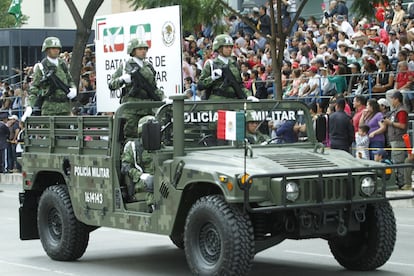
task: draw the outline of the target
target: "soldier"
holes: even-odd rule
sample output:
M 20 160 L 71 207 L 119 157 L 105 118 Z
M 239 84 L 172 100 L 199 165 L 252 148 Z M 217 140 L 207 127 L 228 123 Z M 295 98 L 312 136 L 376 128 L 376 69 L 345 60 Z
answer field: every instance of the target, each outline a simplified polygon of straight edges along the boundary
M 122 103 L 144 101 L 162 101 L 164 97 L 162 90 L 158 89 L 156 85 L 155 76 L 156 73 L 153 67 L 149 62 L 145 60 L 149 46 L 145 41 L 139 40 L 134 38 L 128 43 L 127 51 L 131 58 L 126 62 L 125 67 L 121 65 L 112 76 L 109 85 L 109 89 L 114 90 L 120 89 L 122 86 L 122 95 L 120 101 Z M 139 119 L 148 114 L 151 114 L 151 109 L 142 109 L 140 110 L 126 110 L 125 112 L 126 122 L 124 128 L 124 136 L 128 138 L 137 138 L 137 127 Z
M 221 100 L 232 99 L 242 99 L 257 100 L 254 96 L 249 96 L 249 92 L 243 85 L 240 71 L 235 60 L 231 58 L 233 43 L 233 39 L 228 35 L 223 34 L 216 36 L 213 42 L 213 50 L 218 52 L 218 56 L 213 60 L 208 60 L 203 69 L 198 84 L 198 90 L 205 90 L 205 99 Z
M 262 133 L 261 133 L 259 129 L 260 125 L 260 121 L 254 119 L 253 116 L 253 112 L 255 112 L 250 110 L 246 112 L 246 138 L 250 144 L 259 144 L 267 141 L 271 138 L 269 136 Z
M 127 191 L 128 189 L 127 201 L 132 202 L 136 201 L 139 193 L 146 192 L 145 199 L 148 206 L 148 212 L 152 212 L 154 209 L 153 182 L 154 166 L 151 155 L 147 151 L 143 149 L 141 135 L 143 125 L 151 120 L 155 120 L 154 116 L 147 115 L 140 119 L 137 128 L 137 138 L 134 140 L 130 140 L 125 144 L 121 159 L 121 173 L 126 177 Z
M 42 47 L 42 51 L 46 53 L 46 56 L 40 63 L 36 64 L 34 72 L 32 85 L 29 91 L 29 104 L 25 111 L 24 118 L 26 118 L 31 115 L 33 107 L 40 108 L 41 115 L 70 115 L 71 107 L 70 101 L 76 97 L 77 91 L 65 61 L 59 57 L 62 46 L 60 40 L 56 37 L 47 37 L 44 41 Z

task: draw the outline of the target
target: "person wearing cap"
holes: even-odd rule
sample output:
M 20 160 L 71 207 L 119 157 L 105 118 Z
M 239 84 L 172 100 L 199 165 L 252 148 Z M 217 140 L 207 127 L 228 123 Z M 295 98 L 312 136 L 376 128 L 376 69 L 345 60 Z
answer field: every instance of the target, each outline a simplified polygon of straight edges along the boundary
M 392 162 L 388 157 L 387 151 L 386 151 L 383 149 L 378 149 L 380 150 L 373 151 L 374 157 L 374 161 L 390 165 L 394 164 Z
M 70 101 L 76 97 L 77 91 L 68 67 L 65 61 L 59 57 L 62 47 L 61 41 L 56 37 L 48 37 L 44 39 L 42 46 L 42 50 L 47 56 L 40 62 L 35 65 L 32 83 L 28 92 L 28 105 L 26 108 L 23 118 L 26 118 L 31 115 L 32 111 L 37 108 L 40 109 L 41 115 L 51 116 L 58 115 L 70 115 L 71 109 L 71 105 Z
M 393 30 L 392 30 L 389 32 L 390 40 L 387 46 L 387 55 L 392 65 L 393 65 L 395 68 L 398 61 L 398 55 L 400 48 L 400 43 L 398 39 L 397 40 L 397 35 L 395 31 Z
M 381 123 L 387 126 L 387 131 L 388 139 L 392 149 L 391 154 L 391 159 L 394 164 L 399 164 L 404 163 L 406 155 L 405 146 L 402 136 L 407 133 L 408 123 L 408 114 L 403 105 L 403 95 L 398 90 L 392 94 L 390 98 L 393 109 L 388 115 Z M 396 184 L 400 189 L 404 184 L 403 169 L 396 169 Z
M 6 173 L 7 171 L 5 166 L 6 164 L 6 158 L 5 160 L 6 155 L 6 151 L 8 144 L 7 140 L 8 140 L 10 133 L 9 126 L 10 128 L 10 123 L 8 120 L 8 113 L 3 111 L 4 112 L 0 112 L 0 173 Z
M 350 147 L 354 140 L 354 129 L 352 124 L 351 119 L 344 111 L 345 107 L 345 98 L 337 98 L 335 105 L 335 111 L 329 117 L 329 134 L 330 144 L 332 149 L 336 149 L 343 150 L 350 153 Z
M 148 43 L 144 40 L 136 38 L 132 38 L 127 45 L 127 52 L 130 57 L 124 64 L 124 66 L 121 64 L 112 76 L 108 84 L 110 90 L 117 90 L 122 89 L 122 94 L 120 100 L 121 103 L 147 101 L 151 101 L 155 100 L 160 101 L 164 99 L 164 92 L 158 88 L 155 78 L 156 72 L 151 63 L 146 60 L 149 47 Z M 124 126 L 124 137 L 128 139 L 136 138 L 138 133 L 137 128 L 139 119 L 153 112 L 150 108 L 146 108 L 138 110 L 128 109 L 124 111 L 126 122 Z M 137 71 L 148 84 L 145 88 L 139 81 L 139 78 L 135 77 Z
M 382 111 L 384 118 L 387 115 L 390 110 L 390 105 L 387 99 L 383 98 L 379 98 L 377 102 L 378 102 L 380 109 L 381 113 Z
M 198 83 L 198 90 L 204 91 L 204 99 L 219 100 L 242 99 L 246 99 L 249 95 L 249 99 L 256 100 L 243 85 L 240 70 L 235 60 L 231 56 L 233 45 L 233 40 L 228 34 L 222 34 L 216 36 L 213 42 L 213 50 L 219 54 L 215 59 L 206 62 L 200 76 Z M 227 74 L 223 74 L 223 70 L 227 70 Z

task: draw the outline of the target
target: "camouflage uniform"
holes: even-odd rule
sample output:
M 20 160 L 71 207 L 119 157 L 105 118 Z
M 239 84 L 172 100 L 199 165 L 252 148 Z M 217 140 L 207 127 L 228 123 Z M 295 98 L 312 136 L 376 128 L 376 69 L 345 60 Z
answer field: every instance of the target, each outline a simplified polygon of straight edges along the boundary
M 46 57 L 42 62 L 36 65 L 33 77 L 33 81 L 29 90 L 29 105 L 33 108 L 41 108 L 41 115 L 70 115 L 71 109 L 71 104 L 66 92 L 59 88 L 54 88 L 50 81 L 46 78 L 49 72 L 53 71 L 56 77 L 60 79 L 64 84 L 71 88 L 76 87 L 66 64 L 63 59 L 57 58 L 57 66 Z M 49 48 L 61 48 L 61 44 L 58 38 L 54 37 L 49 37 L 45 39 L 42 47 L 42 51 L 45 51 Z M 43 103 L 41 103 L 41 99 L 43 99 Z
M 129 75 L 138 68 L 142 76 L 151 84 L 156 87 L 155 75 L 156 73 L 152 65 L 145 60 L 142 60 L 143 66 L 141 67 L 134 59 L 133 55 L 136 48 L 149 48 L 147 43 L 133 38 L 128 45 L 128 52 L 132 57 L 126 62 L 125 67 L 121 65 L 111 77 L 109 84 L 109 89 L 113 90 L 124 89 L 125 93 L 121 98 L 121 103 L 144 101 L 150 101 L 152 100 L 147 91 L 135 83 L 137 89 L 134 89 L 134 81 L 126 82 L 122 78 L 125 74 Z M 152 109 L 142 109 L 140 110 L 126 110 L 124 114 L 126 119 L 126 122 L 124 128 L 124 136 L 130 138 L 137 138 L 137 127 L 139 119 L 144 116 L 152 113 Z M 164 97 L 163 90 L 157 89 L 153 92 L 162 100 Z
M 122 165 L 121 166 L 121 171 L 127 178 L 128 193 L 132 200 L 138 199 L 138 194 L 141 193 L 146 192 L 145 199 L 148 206 L 154 204 L 153 187 L 147 184 L 144 179 L 142 179 L 143 174 L 154 175 L 154 166 L 152 157 L 147 151 L 143 149 L 141 138 L 139 138 L 129 141 L 125 144 L 121 158 Z M 138 136 L 140 136 L 143 124 L 155 117 L 151 116 L 145 116 L 140 119 L 138 129 Z
M 205 90 L 208 95 L 207 99 L 217 100 L 236 99 L 241 97 L 238 97 L 234 88 L 226 82 L 223 75 L 215 78 L 214 74 L 216 70 L 221 70 L 224 66 L 228 66 L 237 83 L 240 87 L 242 92 L 241 98 L 245 98 L 249 95 L 249 92 L 243 85 L 239 68 L 235 60 L 231 56 L 225 57 L 219 54 L 219 56 L 213 60 L 208 60 L 205 65 L 201 73 L 198 85 L 198 90 Z M 215 39 L 213 43 L 213 51 L 221 51 L 222 46 L 233 46 L 233 40 L 230 36 L 226 35 L 218 35 Z M 227 65 L 223 60 L 227 59 L 228 61 Z

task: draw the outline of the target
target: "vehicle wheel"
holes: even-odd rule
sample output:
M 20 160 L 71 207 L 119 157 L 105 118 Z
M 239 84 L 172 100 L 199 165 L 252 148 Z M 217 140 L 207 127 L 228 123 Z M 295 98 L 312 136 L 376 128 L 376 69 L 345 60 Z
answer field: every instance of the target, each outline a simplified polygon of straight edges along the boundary
M 184 240 L 182 232 L 181 234 L 175 235 L 171 235 L 169 236 L 174 245 L 175 245 L 180 249 L 184 249 Z
M 254 234 L 252 225 L 249 217 L 241 212 L 239 209 L 226 203 L 223 197 L 218 195 L 211 195 L 199 199 L 192 207 L 187 217 L 184 234 L 184 246 L 187 262 L 193 274 L 198 275 L 246 275 L 249 271 L 251 267 L 254 254 Z
M 38 209 L 38 216 L 37 220 L 40 239 L 43 247 L 49 257 L 55 260 L 64 261 L 71 261 L 80 258 L 84 253 L 87 247 L 89 239 L 89 232 L 87 226 L 76 219 L 66 185 L 55 185 L 47 188 L 43 193 L 40 199 Z
M 332 253 L 336 260 L 344 267 L 351 270 L 367 271 L 374 270 L 387 262 L 393 251 L 396 239 L 396 224 L 394 214 L 389 202 L 384 203 L 368 205 L 366 211 L 366 220 L 361 224 L 361 228 L 359 232 L 351 232 L 343 237 L 336 237 L 328 241 Z

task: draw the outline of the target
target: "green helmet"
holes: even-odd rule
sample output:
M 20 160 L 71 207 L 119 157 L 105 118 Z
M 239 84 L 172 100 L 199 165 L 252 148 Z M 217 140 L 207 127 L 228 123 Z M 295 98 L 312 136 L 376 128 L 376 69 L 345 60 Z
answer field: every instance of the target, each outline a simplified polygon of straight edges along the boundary
M 44 41 L 42 47 L 42 52 L 46 51 L 46 49 L 51 48 L 62 48 L 61 42 L 60 42 L 59 38 L 55 37 L 47 37 Z
M 234 44 L 233 40 L 229 35 L 225 34 L 221 34 L 221 35 L 216 36 L 213 42 L 213 51 L 217 51 L 220 47 L 225 46 L 233 46 Z
M 247 110 L 246 113 L 246 123 L 249 122 L 255 122 L 260 121 L 257 117 L 254 110 Z
M 150 115 L 147 115 L 143 117 L 139 120 L 138 125 L 138 135 L 140 138 L 142 131 L 142 129 L 143 125 L 149 121 L 153 120 L 154 121 L 156 120 L 154 116 Z
M 130 40 L 128 44 L 127 49 L 128 54 L 132 55 L 134 49 L 139 48 L 149 48 L 149 46 L 145 40 L 139 40 L 135 38 L 131 40 Z

